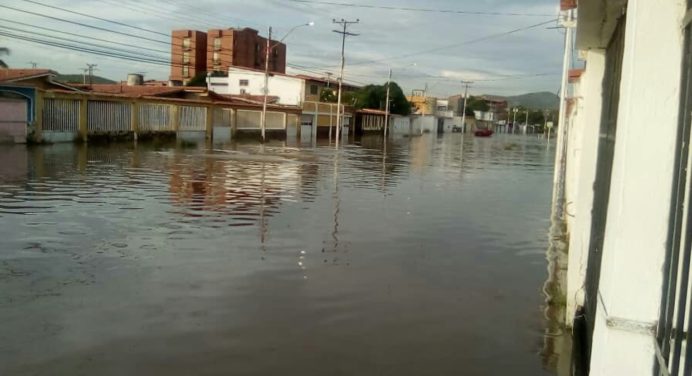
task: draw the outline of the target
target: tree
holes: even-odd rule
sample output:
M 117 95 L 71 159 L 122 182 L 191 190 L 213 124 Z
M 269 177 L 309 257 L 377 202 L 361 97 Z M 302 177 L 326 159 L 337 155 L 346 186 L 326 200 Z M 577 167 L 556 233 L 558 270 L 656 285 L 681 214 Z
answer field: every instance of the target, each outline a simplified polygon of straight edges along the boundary
M 0 47 L 0 56 L 3 55 L 9 55 L 10 51 L 9 49 L 4 47 Z M 0 59 L 0 68 L 9 68 L 8 64 L 4 62 L 4 61 Z
M 329 88 L 326 88 L 321 91 L 320 96 L 320 102 L 336 103 L 338 99 L 337 95 L 333 89 Z
M 386 110 L 386 100 L 387 84 L 383 85 L 368 85 L 355 92 L 349 93 L 345 93 L 343 97 L 343 103 L 347 104 L 351 104 L 358 109 L 365 109 L 363 108 Z M 394 82 L 390 82 L 390 113 L 406 116 L 411 113 L 411 105 L 406 98 L 400 86 Z
M 186 86 L 191 87 L 207 87 L 207 72 L 200 72 L 187 82 Z
M 473 111 L 487 112 L 490 108 L 486 101 L 479 97 L 470 96 L 468 99 L 466 107 L 467 107 L 467 114 L 469 108 Z

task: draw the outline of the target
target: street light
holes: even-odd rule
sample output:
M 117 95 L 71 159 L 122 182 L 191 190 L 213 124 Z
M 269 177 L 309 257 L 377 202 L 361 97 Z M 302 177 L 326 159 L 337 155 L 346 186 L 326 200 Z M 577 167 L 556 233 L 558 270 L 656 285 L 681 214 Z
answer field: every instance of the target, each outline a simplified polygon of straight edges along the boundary
M 390 89 L 392 77 L 392 69 L 390 65 L 389 70 L 389 75 L 387 84 L 386 99 L 386 114 L 385 123 L 384 136 L 386 139 L 388 132 L 390 112 Z M 417 66 L 417 63 L 413 63 L 406 66 L 407 67 L 413 66 Z
M 519 109 L 515 107 L 513 110 L 514 114 L 513 121 L 513 126 L 512 133 L 514 134 L 516 131 L 516 117 L 519 110 Z
M 269 79 L 269 64 L 270 52 L 281 43 L 292 33 L 297 29 L 303 27 L 310 27 L 314 26 L 314 22 L 307 23 L 298 25 L 290 29 L 282 39 L 272 45 L 271 43 L 272 33 L 272 27 L 269 27 L 269 32 L 267 40 L 265 60 L 265 69 L 263 94 L 263 108 L 261 116 L 261 134 L 262 142 L 264 142 L 266 137 L 266 117 L 268 97 L 269 87 L 268 89 Z

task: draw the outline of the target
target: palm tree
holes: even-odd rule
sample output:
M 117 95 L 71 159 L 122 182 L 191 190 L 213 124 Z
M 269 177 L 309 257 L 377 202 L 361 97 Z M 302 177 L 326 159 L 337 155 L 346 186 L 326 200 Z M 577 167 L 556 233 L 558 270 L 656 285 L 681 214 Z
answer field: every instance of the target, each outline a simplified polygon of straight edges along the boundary
M 5 55 L 9 55 L 10 51 L 9 49 L 4 47 L 0 47 L 0 56 Z M 0 68 L 7 68 L 9 67 L 4 61 L 0 59 Z

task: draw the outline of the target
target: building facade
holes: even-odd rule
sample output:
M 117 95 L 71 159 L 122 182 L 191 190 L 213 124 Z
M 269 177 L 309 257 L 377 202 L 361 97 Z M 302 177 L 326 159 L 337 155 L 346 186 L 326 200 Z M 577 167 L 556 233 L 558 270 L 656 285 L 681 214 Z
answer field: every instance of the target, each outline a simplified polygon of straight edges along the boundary
M 692 187 L 690 142 L 692 89 L 692 2 L 680 0 L 579 0 L 577 13 L 571 10 L 563 16 L 567 27 L 565 63 L 568 68 L 571 61 L 571 30 L 576 27 L 576 48 L 584 60 L 585 70 L 573 83 L 573 88 L 562 104 L 564 117 L 558 130 L 555 197 L 558 216 L 566 220 L 569 243 L 567 273 L 567 321 L 574 325 L 576 363 L 581 375 L 692 375 L 692 347 L 688 344 L 691 306 L 692 212 Z
M 243 67 L 252 69 L 265 70 L 267 39 L 259 35 L 258 31 L 250 28 L 242 29 L 212 29 L 207 32 L 207 57 L 206 68 L 208 72 L 227 72 L 230 67 Z M 271 49 L 269 57 L 269 72 L 286 73 L 286 45 L 277 41 L 270 41 Z
M 207 35 L 203 32 L 192 30 L 176 30 L 172 32 L 171 57 L 171 68 L 170 81 L 178 83 L 185 84 L 196 75 L 206 71 L 207 61 L 207 56 L 206 52 L 207 46 Z
M 212 29 L 207 32 L 192 30 L 175 30 L 172 34 L 171 57 L 171 72 L 170 79 L 173 84 L 184 84 L 197 75 L 204 72 L 226 73 L 230 67 L 242 67 L 260 70 L 265 70 L 267 39 L 259 35 L 258 31 L 250 28 L 236 29 L 230 28 L 228 29 Z M 286 45 L 276 41 L 270 41 L 271 51 L 269 55 L 269 71 L 279 73 L 286 73 Z

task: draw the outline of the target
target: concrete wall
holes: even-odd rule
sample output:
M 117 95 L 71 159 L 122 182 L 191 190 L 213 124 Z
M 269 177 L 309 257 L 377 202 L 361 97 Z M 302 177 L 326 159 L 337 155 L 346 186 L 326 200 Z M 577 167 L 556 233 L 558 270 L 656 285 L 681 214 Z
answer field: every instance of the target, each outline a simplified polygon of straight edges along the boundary
M 602 263 L 596 324 L 592 346 L 591 375 L 651 375 L 655 360 L 654 331 L 659 315 L 669 219 L 680 90 L 683 37 L 681 24 L 685 11 L 684 0 L 629 0 L 628 6 L 618 123 Z
M 581 79 L 578 95 L 583 98 L 578 101 L 575 118 L 570 133 L 581 135 L 570 142 L 572 152 L 568 160 L 566 185 L 575 188 L 567 190 L 566 194 L 568 222 L 569 244 L 569 255 L 567 281 L 567 296 L 566 323 L 570 326 L 574 319 L 574 313 L 577 307 L 584 304 L 584 287 L 588 258 L 588 250 L 591 231 L 591 211 L 594 193 L 593 188 L 595 177 L 602 104 L 602 84 L 605 67 L 605 50 L 591 50 L 586 53 L 586 69 Z
M 230 68 L 228 72 L 228 77 L 214 77 L 210 79 L 209 89 L 219 94 L 234 95 L 240 95 L 242 90 L 245 90 L 245 94 L 259 96 L 263 95 L 264 79 L 264 72 L 237 68 Z M 279 98 L 278 103 L 284 105 L 300 106 L 303 101 L 304 95 L 305 84 L 303 79 L 279 74 L 269 76 L 269 95 L 274 96 Z M 240 80 L 248 80 L 248 86 L 240 86 Z
M 0 98 L 0 143 L 25 143 L 27 135 L 27 108 L 28 104 L 27 100 L 17 99 Z

